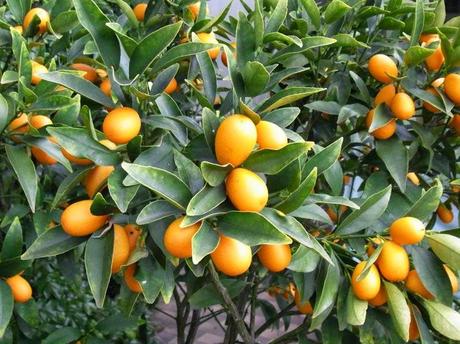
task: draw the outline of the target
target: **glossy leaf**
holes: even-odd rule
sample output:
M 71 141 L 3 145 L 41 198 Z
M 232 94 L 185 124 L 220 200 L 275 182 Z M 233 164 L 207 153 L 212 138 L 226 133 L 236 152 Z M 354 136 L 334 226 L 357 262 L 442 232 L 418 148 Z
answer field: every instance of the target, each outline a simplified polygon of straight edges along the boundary
M 451 308 L 445 305 L 433 301 L 422 299 L 422 304 L 429 316 L 430 322 L 434 329 L 446 337 L 456 341 L 460 340 L 460 314 Z
M 388 302 L 388 306 L 391 318 L 397 332 L 402 339 L 406 341 L 409 339 L 409 327 L 411 318 L 410 314 L 410 310 L 403 293 L 399 290 L 397 286 L 389 282 L 383 281 L 387 295 Z
M 453 269 L 458 270 L 460 269 L 460 238 L 447 234 L 431 234 L 427 236 L 427 240 L 434 253 L 445 263 L 453 268 Z
M 376 140 L 376 151 L 378 156 L 382 159 L 390 174 L 398 185 L 402 192 L 404 192 L 406 188 L 406 184 L 409 162 L 409 158 L 407 149 L 399 139 L 393 137 L 387 140 Z
M 195 216 L 202 215 L 210 211 L 218 206 L 225 201 L 227 197 L 225 187 L 221 185 L 215 187 L 211 187 L 206 185 L 191 199 L 187 207 L 186 212 L 187 216 Z
M 2 280 L 0 280 L 0 338 L 3 336 L 9 323 L 13 313 L 14 303 L 12 292 L 9 286 Z
M 215 250 L 219 242 L 219 237 L 217 233 L 208 222 L 204 221 L 202 224 L 198 232 L 193 236 L 192 241 L 192 260 L 194 264 L 199 264 L 202 259 Z
M 124 186 L 123 181 L 127 174 L 121 169 L 118 168 L 109 175 L 107 186 L 108 185 L 109 192 L 112 199 L 122 213 L 126 212 L 130 203 L 136 195 L 139 188 L 139 185 L 131 186 Z
M 299 100 L 317 93 L 323 92 L 325 89 L 321 88 L 309 87 L 289 87 L 277 93 L 268 99 L 260 105 L 257 109 L 258 112 L 268 112 L 278 108 L 292 103 Z
M 20 256 L 22 252 L 23 242 L 23 236 L 21 224 L 17 216 L 13 221 L 8 230 L 5 237 L 2 245 L 1 256 L 2 261 L 16 257 Z
M 313 190 L 316 183 L 317 175 L 317 171 L 315 167 L 306 178 L 302 182 L 297 189 L 292 192 L 287 198 L 275 206 L 275 208 L 285 213 L 289 213 L 295 210 L 302 205 L 305 200 L 308 196 Z

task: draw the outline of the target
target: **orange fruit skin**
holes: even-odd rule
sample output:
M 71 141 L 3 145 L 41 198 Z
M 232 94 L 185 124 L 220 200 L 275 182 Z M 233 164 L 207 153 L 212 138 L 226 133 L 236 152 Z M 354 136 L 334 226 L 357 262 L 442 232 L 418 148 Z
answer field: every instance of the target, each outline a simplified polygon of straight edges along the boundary
M 134 14 L 138 21 L 144 21 L 147 5 L 146 3 L 138 3 L 133 9 Z
M 443 204 L 441 204 L 437 209 L 437 211 L 436 211 L 439 218 L 442 222 L 447 224 L 452 222 L 454 217 L 452 211 L 449 209 Z
M 420 37 L 420 43 L 425 43 L 429 41 L 435 40 L 439 40 L 440 39 L 438 34 L 422 34 Z
M 224 165 L 229 163 L 236 167 L 243 163 L 251 153 L 255 146 L 257 141 L 257 129 L 251 119 L 243 115 L 236 114 L 228 117 L 221 123 L 217 130 L 215 140 L 215 151 L 217 160 L 220 164 Z
M 39 163 L 43 165 L 53 165 L 57 163 L 57 160 L 55 159 L 51 156 L 41 149 L 35 146 L 31 147 L 31 152 L 33 156 L 37 161 Z M 48 137 L 47 140 L 53 143 L 56 143 L 56 140 L 52 137 Z
M 193 20 L 197 20 L 196 19 L 198 16 L 200 11 L 201 3 L 200 1 L 197 2 L 189 5 L 188 8 L 191 13 Z M 208 12 L 208 8 L 206 6 L 206 13 Z
M 373 254 L 375 250 L 375 246 L 377 246 L 383 243 L 383 240 L 379 238 L 372 238 L 369 242 L 367 246 L 366 252 L 367 252 L 368 257 L 369 257 Z
M 410 341 L 414 341 L 418 339 L 420 335 L 419 336 L 419 332 L 415 318 L 411 310 L 411 319 L 409 329 L 409 339 Z
M 222 63 L 226 66 L 228 66 L 228 59 L 226 54 L 224 50 L 221 55 L 221 59 Z M 236 42 L 233 42 L 229 45 L 234 49 L 232 50 L 236 50 Z M 235 52 L 233 54 L 236 58 L 236 52 Z
M 263 209 L 267 203 L 268 199 L 268 190 L 264 181 L 255 173 L 246 169 L 240 168 L 236 168 L 230 172 L 225 182 L 227 195 L 235 208 L 241 211 L 252 211 L 257 212 Z
M 64 156 L 71 162 L 77 165 L 88 165 L 92 164 L 92 161 L 88 159 L 84 158 L 80 158 L 76 157 L 71 154 L 66 150 L 63 148 L 62 147 L 61 151 Z
M 333 223 L 337 223 L 338 217 L 337 213 L 331 208 L 329 207 L 327 207 L 326 212 Z
M 88 173 L 85 179 L 84 183 L 85 189 L 89 197 L 89 198 L 93 198 L 97 192 L 104 187 L 108 178 L 115 168 L 112 166 L 96 166 Z
M 418 294 L 423 297 L 427 299 L 432 299 L 433 295 L 427 290 L 420 278 L 416 270 L 411 270 L 408 275 L 406 279 L 405 284 L 406 287 L 410 292 Z
M 98 75 L 95 68 L 83 63 L 73 63 L 75 64 L 71 64 L 71 68 L 76 70 L 86 72 L 83 74 L 83 78 L 93 83 L 97 81 L 98 77 Z
M 382 103 L 384 103 L 390 106 L 392 100 L 396 94 L 396 89 L 394 85 L 392 84 L 388 84 L 380 89 L 380 90 L 377 94 L 374 100 L 374 105 L 376 106 Z
M 142 289 L 141 285 L 138 280 L 136 280 L 134 276 L 136 272 L 137 266 L 136 264 L 132 264 L 127 267 L 124 272 L 124 280 L 127 286 L 132 292 L 137 293 L 143 292 L 142 291 Z
M 26 114 L 22 113 L 17 117 L 9 123 L 8 128 L 9 131 L 17 133 L 23 133 L 27 132 L 28 128 L 28 117 Z
M 178 84 L 175 78 L 173 78 L 168 84 L 164 90 L 167 94 L 171 94 L 174 93 L 177 89 L 178 88 Z
M 26 30 L 32 22 L 34 17 L 37 16 L 40 18 L 40 22 L 38 25 L 38 33 L 43 33 L 47 31 L 47 26 L 50 20 L 49 13 L 45 10 L 41 8 L 32 8 L 32 9 L 28 11 L 23 20 L 23 31 L 27 31 Z
M 291 253 L 290 246 L 286 244 L 287 245 L 271 245 L 265 244 L 267 245 L 261 245 L 259 250 L 257 254 L 260 261 L 264 267 L 268 270 L 272 272 L 278 272 L 282 271 L 290 264 L 291 260 Z
M 101 82 L 100 86 L 99 86 L 101 90 L 106 96 L 111 97 L 112 93 L 112 89 L 110 79 L 106 78 Z
M 225 274 L 225 275 L 233 277 L 238 276 L 246 272 L 250 267 L 252 260 L 252 255 L 251 248 L 247 245 L 235 239 L 220 234 L 220 240 L 218 246 L 211 254 L 211 259 L 217 270 Z
M 256 125 L 257 135 L 257 142 L 260 149 L 266 149 L 277 150 L 282 148 L 287 145 L 288 141 L 287 137 L 283 129 L 274 123 L 262 120 Z
M 393 242 L 399 245 L 409 245 L 416 244 L 423 240 L 425 233 L 425 226 L 421 221 L 416 218 L 412 217 L 403 217 L 396 220 L 391 224 L 390 229 L 390 235 Z
M 460 136 L 460 115 L 456 114 L 457 115 L 454 115 L 450 123 L 450 125 L 455 131 L 458 137 L 459 134 Z
M 431 83 L 431 86 L 438 88 L 442 87 L 444 83 L 445 79 L 445 78 L 440 77 L 442 78 L 439 78 L 435 80 Z
M 32 76 L 31 81 L 32 85 L 36 85 L 43 79 L 38 75 L 40 74 L 49 72 L 48 71 L 48 69 L 44 66 L 41 64 L 37 62 L 32 60 L 31 62 L 32 66 Z
M 420 185 L 420 181 L 416 173 L 412 172 L 410 172 L 407 174 L 407 178 L 415 185 Z
M 115 223 L 114 228 L 114 239 L 112 259 L 112 273 L 118 273 L 123 265 L 127 262 L 130 254 L 129 239 L 125 229 L 121 226 Z
M 185 217 L 179 217 L 170 224 L 166 230 L 164 236 L 163 242 L 166 250 L 173 256 L 179 258 L 188 258 L 192 257 L 192 241 L 193 237 L 199 229 L 201 225 L 201 222 L 182 228 L 180 226 L 184 218 Z
M 434 53 L 425 59 L 425 63 L 428 70 L 436 72 L 440 70 L 443 64 L 445 59 L 442 51 L 441 44 L 439 43 Z M 427 46 L 428 45 L 434 42 L 440 42 L 440 41 L 439 37 L 437 38 L 433 38 L 425 42 Z
M 296 288 L 295 291 L 294 300 L 298 311 L 303 314 L 311 314 L 313 313 L 313 309 L 310 302 L 307 301 L 303 303 L 301 301 L 300 294 Z
M 203 32 L 197 33 L 197 35 L 200 42 L 205 43 L 219 44 L 213 32 L 209 33 Z M 219 54 L 220 49 L 219 47 L 215 47 L 208 50 L 209 57 L 213 60 L 215 60 Z
M 392 112 L 395 117 L 402 120 L 406 120 L 412 117 L 415 113 L 415 106 L 414 102 L 410 96 L 405 93 L 401 92 L 395 95 L 391 102 L 390 108 Z
M 378 294 L 372 299 L 367 301 L 372 305 L 372 306 L 377 307 L 384 305 L 387 301 L 387 296 L 385 288 L 383 284 L 381 284 Z
M 42 115 L 34 115 L 29 117 L 29 124 L 36 129 L 39 129 L 43 127 L 48 125 L 52 125 L 53 123 L 49 117 Z
M 393 82 L 392 77 L 394 78 L 398 76 L 398 69 L 394 61 L 389 57 L 383 54 L 376 54 L 369 59 L 368 69 L 370 73 L 376 80 L 386 84 Z
M 433 113 L 437 113 L 441 112 L 439 109 L 430 104 L 426 102 L 423 102 L 423 107 L 428 111 Z M 428 87 L 430 88 L 425 89 L 425 91 L 434 95 L 434 96 L 439 97 L 439 95 L 437 91 L 432 87 Z
M 107 138 L 111 141 L 117 144 L 123 144 L 127 143 L 132 139 L 139 134 L 141 127 L 141 120 L 138 113 L 134 109 L 127 107 L 121 107 L 113 110 L 108 113 L 103 122 L 103 131 Z
M 136 247 L 138 239 L 141 233 L 141 232 L 138 226 L 131 224 L 129 224 L 124 227 L 124 229 L 128 237 L 129 245 L 129 249 L 131 253 Z
M 380 140 L 384 140 L 388 139 L 392 137 L 396 131 L 397 126 L 395 120 L 392 120 L 383 126 L 377 129 L 370 133 L 375 138 Z M 375 111 L 374 108 L 367 113 L 366 120 L 365 119 L 366 125 L 370 129 Z
M 459 289 L 458 280 L 456 275 L 448 266 L 444 264 L 443 266 L 447 274 L 451 284 L 452 288 L 452 293 L 455 294 Z
M 381 252 L 377 261 L 377 265 L 379 269 L 382 276 L 386 279 L 391 282 L 397 282 L 405 280 L 409 272 L 409 259 L 407 254 L 403 247 L 391 241 L 385 241 Z
M 74 203 L 65 208 L 61 215 L 61 225 L 64 231 L 71 236 L 75 236 L 77 237 L 90 235 L 104 225 L 108 219 L 107 215 L 98 216 L 91 213 L 90 209 L 92 204 L 92 200 L 83 200 Z
M 23 32 L 23 27 L 20 25 L 16 25 L 18 26 L 14 26 L 13 29 L 20 33 L 22 36 Z
M 370 300 L 376 297 L 381 287 L 380 275 L 375 265 L 372 265 L 368 272 L 366 276 L 359 281 L 357 281 L 358 276 L 363 270 L 366 264 L 366 261 L 362 261 L 356 265 L 352 275 L 351 283 L 353 292 L 358 299 L 363 300 Z
M 21 303 L 25 303 L 32 298 L 32 289 L 28 281 L 19 274 L 8 278 L 5 281 L 9 286 L 11 288 L 13 296 L 15 302 Z
M 98 142 L 107 148 L 111 150 L 113 150 L 117 149 L 117 145 L 109 140 L 105 139 L 101 140 Z
M 451 101 L 453 101 L 456 105 L 460 105 L 460 76 L 459 74 L 451 73 L 446 76 L 444 82 L 444 88 L 445 92 Z

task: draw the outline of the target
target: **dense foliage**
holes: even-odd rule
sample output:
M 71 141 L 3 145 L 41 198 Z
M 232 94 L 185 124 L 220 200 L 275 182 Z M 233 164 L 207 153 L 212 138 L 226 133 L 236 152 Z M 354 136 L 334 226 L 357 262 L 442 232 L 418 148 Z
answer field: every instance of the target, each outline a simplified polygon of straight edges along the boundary
M 444 0 L 331 0 L 318 5 L 314 0 L 256 0 L 253 8 L 241 0 L 244 11 L 236 17 L 229 16 L 230 2 L 218 16 L 209 16 L 205 0 L 126 1 L 122 0 L 6 0 L 0 8 L 0 172 L 0 210 L 2 247 L 0 255 L 0 335 L 3 343 L 44 341 L 50 343 L 148 342 L 150 317 L 160 301 L 176 303 L 177 343 L 193 343 L 200 325 L 221 313 L 227 315 L 224 343 L 256 343 L 263 332 L 274 326 L 289 326 L 289 317 L 303 315 L 304 322 L 271 343 L 303 342 L 346 343 L 452 342 L 460 340 L 460 322 L 457 273 L 460 268 L 460 231 L 453 222 L 459 199 L 460 76 L 460 17 L 446 21 Z M 256 313 L 265 318 L 263 325 L 255 324 Z

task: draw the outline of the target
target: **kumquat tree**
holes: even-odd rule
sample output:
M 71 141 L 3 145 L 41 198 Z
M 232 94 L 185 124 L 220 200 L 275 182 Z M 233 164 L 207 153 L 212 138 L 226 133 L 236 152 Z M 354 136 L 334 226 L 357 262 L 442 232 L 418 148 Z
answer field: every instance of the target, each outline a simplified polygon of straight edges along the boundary
M 0 0 L 0 343 L 163 343 L 155 337 L 156 315 L 163 305 L 174 305 L 175 343 L 196 344 L 200 327 L 215 320 L 222 324 L 220 343 L 460 343 L 460 300 L 458 278 L 460 267 L 460 231 L 458 217 L 460 178 L 460 16 L 447 20 L 444 0 L 285 0 L 225 1 L 222 12 L 211 17 L 206 0 Z M 240 12 L 231 16 L 230 6 L 240 5 Z

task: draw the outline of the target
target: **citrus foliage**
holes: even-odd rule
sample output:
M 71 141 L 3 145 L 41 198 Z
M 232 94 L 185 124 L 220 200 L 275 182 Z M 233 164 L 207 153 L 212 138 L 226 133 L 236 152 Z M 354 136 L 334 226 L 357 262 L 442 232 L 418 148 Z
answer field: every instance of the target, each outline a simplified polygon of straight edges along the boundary
M 455 111 L 460 104 L 460 34 L 458 17 L 445 23 L 444 1 L 329 1 L 319 6 L 312 0 L 255 1 L 254 9 L 246 5 L 237 18 L 228 16 L 229 5 L 217 17 L 209 17 L 205 1 L 136 1 L 68 0 L 52 1 L 8 0 L 1 13 L 2 65 L 0 107 L 2 191 L 0 211 L 4 233 L 0 265 L 0 298 L 1 304 L 0 335 L 24 321 L 14 302 L 34 306 L 33 293 L 26 277 L 34 260 L 79 252 L 69 264 L 84 264 L 89 286 L 97 306 L 105 306 L 109 285 L 122 288 L 117 297 L 128 316 L 136 303 L 154 304 L 159 298 L 188 308 L 178 316 L 178 338 L 184 339 L 190 308 L 196 309 L 187 335 L 191 342 L 205 308 L 220 304 L 228 316 L 228 343 L 239 337 L 245 342 L 254 342 L 265 329 L 294 313 L 306 314 L 304 324 L 278 339 L 295 341 L 311 331 L 324 342 L 352 341 L 379 342 L 460 340 L 460 317 L 453 294 L 458 290 L 457 273 L 460 266 L 460 242 L 458 229 L 440 233 L 434 229 L 437 216 L 445 223 L 453 222 L 452 208 L 458 208 L 460 116 Z M 256 330 L 252 314 L 262 311 L 268 321 Z M 90 340 L 92 334 L 76 329 L 69 340 Z M 259 294 L 267 291 L 275 297 L 281 312 Z

